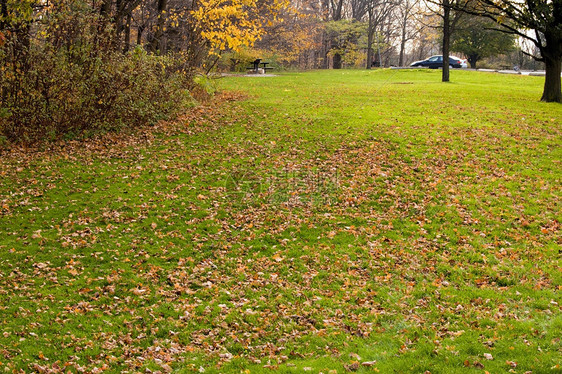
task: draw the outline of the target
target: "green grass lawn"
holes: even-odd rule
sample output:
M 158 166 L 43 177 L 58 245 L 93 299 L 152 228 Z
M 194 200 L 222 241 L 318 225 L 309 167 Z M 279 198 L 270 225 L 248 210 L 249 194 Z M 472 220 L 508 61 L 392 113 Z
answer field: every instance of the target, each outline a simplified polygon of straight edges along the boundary
M 90 372 L 321 373 L 368 372 L 395 373 L 562 373 L 562 105 L 539 103 L 544 78 L 452 70 L 450 84 L 441 83 L 439 70 L 347 70 L 280 74 L 275 77 L 228 77 L 220 80 L 221 98 L 188 113 L 176 122 L 132 134 L 44 147 L 35 153 L 20 149 L 2 154 L 0 164 L 0 366 L 1 372 Z

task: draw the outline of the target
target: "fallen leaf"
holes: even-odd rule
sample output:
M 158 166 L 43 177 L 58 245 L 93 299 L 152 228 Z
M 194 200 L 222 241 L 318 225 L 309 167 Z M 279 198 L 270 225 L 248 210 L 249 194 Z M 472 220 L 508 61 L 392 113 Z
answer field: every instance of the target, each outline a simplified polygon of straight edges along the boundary
M 356 361 L 349 364 L 344 364 L 344 368 L 348 371 L 353 371 L 353 372 L 358 370 L 360 366 L 359 367 L 359 362 Z
M 283 257 L 277 253 L 272 257 L 276 262 L 280 262 L 285 258 Z

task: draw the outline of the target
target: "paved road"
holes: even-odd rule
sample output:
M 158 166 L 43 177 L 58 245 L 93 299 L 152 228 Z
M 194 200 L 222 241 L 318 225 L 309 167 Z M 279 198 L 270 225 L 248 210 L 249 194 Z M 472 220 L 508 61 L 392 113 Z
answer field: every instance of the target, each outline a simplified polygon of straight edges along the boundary
M 509 70 L 487 69 L 476 69 L 475 69 L 466 68 L 461 70 L 465 70 L 470 71 L 491 72 L 494 72 L 506 74 L 518 74 L 530 76 L 545 76 L 545 71 L 543 70 L 535 71 L 521 70 L 523 71 Z M 391 67 L 391 69 L 418 69 L 421 67 Z M 457 69 L 452 69 L 455 70 Z M 562 72 L 561 75 L 562 77 Z

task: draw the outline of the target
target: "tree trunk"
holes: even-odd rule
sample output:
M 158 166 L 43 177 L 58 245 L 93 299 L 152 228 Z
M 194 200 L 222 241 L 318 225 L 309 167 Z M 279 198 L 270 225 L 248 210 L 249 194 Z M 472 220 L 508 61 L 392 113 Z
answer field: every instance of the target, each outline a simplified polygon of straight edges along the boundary
M 545 54 L 544 58 L 546 67 L 545 81 L 543 93 L 541 101 L 548 102 L 562 102 L 561 81 L 561 64 L 562 56 L 555 57 L 551 57 Z
M 7 27 L 7 19 L 8 15 L 7 4 L 7 0 L 0 0 L 0 35 L 4 36 L 3 35 L 2 31 L 6 29 Z M 0 89 L 0 102 L 4 102 L 6 98 L 7 93 L 7 89 L 6 85 L 2 85 Z
M 399 61 L 399 65 L 401 68 L 404 64 L 404 58 L 405 46 L 407 41 L 408 11 L 406 10 L 407 13 L 403 16 L 401 27 L 401 39 L 400 44 Z
M 443 42 L 442 51 L 443 59 L 442 78 L 442 82 L 449 82 L 449 58 L 450 36 L 450 13 L 451 9 L 449 0 L 442 0 L 443 12 Z
M 0 0 L 0 30 L 2 30 L 6 29 L 7 25 L 8 14 L 7 5 L 7 0 Z
M 404 66 L 404 56 L 405 46 L 406 42 L 404 33 L 403 32 L 402 39 L 400 44 L 399 63 L 398 65 L 401 67 Z
M 332 19 L 335 21 L 341 20 L 342 18 L 342 13 L 344 0 L 337 0 L 337 2 L 335 5 L 333 1 L 332 2 Z
M 105 42 L 106 42 L 104 35 L 107 30 L 107 28 L 111 14 L 111 7 L 112 3 L 111 0 L 102 0 L 99 11 L 100 17 L 99 21 L 97 25 L 97 32 L 94 37 L 94 43 L 96 51 L 100 51 L 106 48 Z
M 123 51 L 124 53 L 128 52 L 129 48 L 130 48 L 131 30 L 131 22 L 132 18 L 131 13 L 128 13 L 127 15 L 125 27 L 125 35 Z
M 342 58 L 341 54 L 337 53 L 335 53 L 333 57 L 333 69 L 341 69 L 342 67 Z
M 166 47 L 164 39 L 165 38 L 164 27 L 165 22 L 166 18 L 165 14 L 167 6 L 167 0 L 157 0 L 157 5 L 158 17 L 157 21 L 156 30 L 154 34 L 154 38 L 151 44 L 151 51 L 158 54 L 163 55 L 166 53 Z
M 418 57 L 417 59 L 420 60 L 422 60 L 426 58 L 425 54 L 426 54 L 424 46 L 426 45 L 422 44 L 420 47 Z M 423 43 L 427 43 L 426 39 L 425 41 L 424 39 Z
M 372 48 L 374 36 L 374 31 L 371 26 L 372 22 L 372 12 L 369 8 L 368 13 L 368 23 L 367 32 L 368 36 L 367 45 L 367 55 L 366 68 L 370 70 L 373 64 L 373 50 Z
M 328 54 L 330 50 L 331 46 L 331 41 L 329 35 L 325 32 L 324 31 L 322 47 L 323 49 L 323 68 L 325 69 L 329 69 L 329 56 Z
M 115 14 L 113 18 L 114 28 L 114 47 L 116 51 L 121 50 L 122 33 L 124 29 L 123 20 L 123 16 L 122 12 L 124 7 L 123 0 L 116 0 L 116 10 Z
M 404 54 L 406 39 L 405 30 L 402 23 L 400 39 L 400 43 L 399 58 L 398 65 L 400 67 L 402 67 L 404 62 Z
M 142 35 L 144 30 L 144 26 L 141 25 L 137 27 L 137 40 L 136 44 L 138 45 L 142 45 Z
M 472 69 L 476 69 L 477 67 L 477 63 L 478 59 L 479 59 L 477 55 L 469 55 L 468 60 L 469 64 L 470 62 L 470 66 Z
M 332 7 L 332 20 L 337 21 L 341 20 L 343 13 L 342 14 L 344 0 L 337 0 L 335 4 L 333 0 L 331 1 Z M 333 69 L 342 69 L 342 57 L 340 53 L 335 53 L 332 59 L 332 65 Z M 335 45 L 339 48 L 340 46 L 334 41 L 337 36 L 333 35 L 331 41 L 331 46 Z
M 368 33 L 367 50 L 367 56 L 366 69 L 371 69 L 373 62 L 373 51 L 372 47 L 373 43 L 373 34 L 369 29 Z

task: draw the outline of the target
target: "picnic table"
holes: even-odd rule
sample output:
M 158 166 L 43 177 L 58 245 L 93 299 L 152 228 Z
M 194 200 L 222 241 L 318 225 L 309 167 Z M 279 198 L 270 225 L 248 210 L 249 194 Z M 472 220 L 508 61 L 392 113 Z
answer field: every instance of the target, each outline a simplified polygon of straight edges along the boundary
M 252 72 L 258 74 L 259 74 L 262 70 L 264 74 L 267 70 L 273 69 L 272 67 L 268 67 L 266 66 L 270 63 L 268 62 L 264 62 L 263 63 L 261 59 L 255 59 L 252 64 L 253 66 L 246 68 Z

